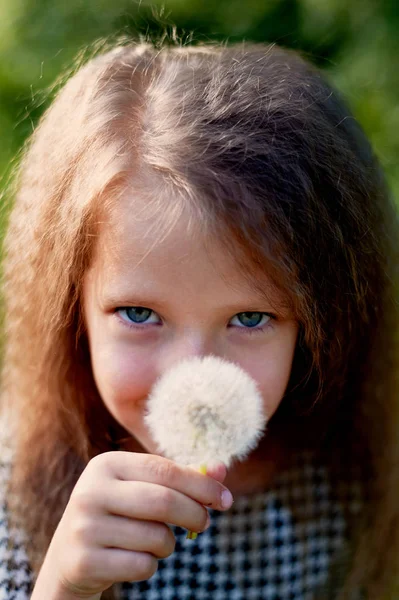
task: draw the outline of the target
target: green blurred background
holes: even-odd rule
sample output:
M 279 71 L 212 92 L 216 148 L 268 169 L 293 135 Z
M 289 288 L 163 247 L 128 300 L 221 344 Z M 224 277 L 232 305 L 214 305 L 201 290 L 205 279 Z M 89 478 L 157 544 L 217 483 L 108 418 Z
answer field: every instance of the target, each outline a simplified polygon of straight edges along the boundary
M 346 97 L 350 106 L 368 134 L 380 159 L 395 197 L 399 199 L 399 172 L 395 160 L 399 153 L 399 64 L 399 2 L 395 0 L 234 0 L 168 0 L 162 3 L 131 0 L 0 0 L 0 187 L 5 185 L 11 162 L 26 137 L 32 130 L 46 104 L 43 92 L 70 62 L 80 48 L 98 38 L 114 34 L 159 35 L 163 32 L 173 33 L 174 26 L 184 42 L 192 38 L 199 42 L 211 39 L 236 41 L 240 40 L 276 42 L 284 46 L 303 50 L 310 60 L 324 69 Z

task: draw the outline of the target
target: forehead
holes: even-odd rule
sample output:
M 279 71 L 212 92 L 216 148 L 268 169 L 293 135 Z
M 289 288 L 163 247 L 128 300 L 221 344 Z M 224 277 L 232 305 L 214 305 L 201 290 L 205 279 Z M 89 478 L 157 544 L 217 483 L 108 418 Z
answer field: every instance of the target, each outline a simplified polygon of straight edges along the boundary
M 177 197 L 164 187 L 155 192 L 144 187 L 140 189 L 130 189 L 124 192 L 113 205 L 102 225 L 97 245 L 94 263 L 95 270 L 108 282 L 130 281 L 144 285 L 156 282 L 162 290 L 174 285 L 182 290 L 196 287 L 213 295 L 234 291 L 238 294 L 266 299 L 281 306 L 286 300 L 273 284 L 266 272 L 254 271 L 254 265 L 237 260 L 233 253 L 228 251 L 220 232 L 210 226 L 203 214 L 195 211 L 183 197 Z

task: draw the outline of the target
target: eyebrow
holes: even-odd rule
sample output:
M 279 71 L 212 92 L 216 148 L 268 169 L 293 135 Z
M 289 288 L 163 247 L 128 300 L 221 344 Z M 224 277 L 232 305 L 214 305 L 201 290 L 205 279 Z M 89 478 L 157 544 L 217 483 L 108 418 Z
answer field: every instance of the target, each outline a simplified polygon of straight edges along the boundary
M 140 294 L 136 293 L 134 294 L 123 291 L 120 293 L 116 293 L 113 291 L 109 293 L 102 293 L 100 296 L 101 305 L 112 306 L 122 306 L 126 305 L 139 306 L 157 306 L 162 307 L 167 305 L 167 302 L 146 293 Z

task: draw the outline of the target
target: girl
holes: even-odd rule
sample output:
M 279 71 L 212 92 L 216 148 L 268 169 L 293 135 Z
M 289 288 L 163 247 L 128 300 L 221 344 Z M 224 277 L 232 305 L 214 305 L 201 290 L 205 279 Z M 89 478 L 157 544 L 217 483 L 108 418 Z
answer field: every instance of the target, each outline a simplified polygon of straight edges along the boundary
M 398 404 L 396 396 L 398 307 L 395 299 L 397 218 L 378 165 L 356 121 L 318 71 L 293 52 L 270 46 L 155 48 L 145 44 L 127 44 L 109 50 L 87 62 L 65 85 L 34 133 L 22 161 L 4 250 L 5 344 L 3 380 L 4 453 L 0 599 L 63 600 L 113 598 L 272 599 L 389 598 L 397 565 Z M 265 437 L 247 460 L 227 471 L 221 464 L 206 476 L 161 457 L 144 424 L 146 399 L 157 377 L 184 357 L 210 354 L 238 363 L 258 382 L 270 420 Z M 185 539 L 184 530 L 203 531 L 196 543 Z

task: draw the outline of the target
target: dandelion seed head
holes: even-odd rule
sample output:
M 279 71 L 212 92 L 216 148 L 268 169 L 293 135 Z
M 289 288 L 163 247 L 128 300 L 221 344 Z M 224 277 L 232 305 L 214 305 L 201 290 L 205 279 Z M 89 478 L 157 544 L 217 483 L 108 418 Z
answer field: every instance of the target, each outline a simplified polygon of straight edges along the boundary
M 209 464 L 219 460 L 229 467 L 233 459 L 242 460 L 256 447 L 264 432 L 267 419 L 263 409 L 263 400 L 256 383 L 243 369 L 232 363 L 213 356 L 183 360 L 164 374 L 155 384 L 148 399 L 146 423 L 161 453 L 181 464 Z

